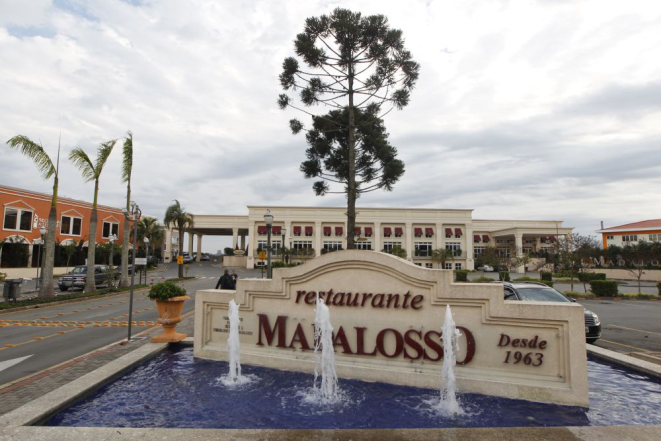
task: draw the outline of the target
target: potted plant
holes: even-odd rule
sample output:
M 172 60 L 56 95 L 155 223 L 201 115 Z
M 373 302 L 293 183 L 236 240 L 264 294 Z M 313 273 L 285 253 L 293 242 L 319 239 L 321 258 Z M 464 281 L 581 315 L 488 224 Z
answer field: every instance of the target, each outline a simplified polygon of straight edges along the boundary
M 158 321 L 162 324 L 163 332 L 150 340 L 155 343 L 172 342 L 179 342 L 188 336 L 185 334 L 175 332 L 176 325 L 183 319 L 181 317 L 184 301 L 191 299 L 187 294 L 185 289 L 169 281 L 153 285 L 150 289 L 148 296 L 151 299 L 156 301 L 159 315 Z

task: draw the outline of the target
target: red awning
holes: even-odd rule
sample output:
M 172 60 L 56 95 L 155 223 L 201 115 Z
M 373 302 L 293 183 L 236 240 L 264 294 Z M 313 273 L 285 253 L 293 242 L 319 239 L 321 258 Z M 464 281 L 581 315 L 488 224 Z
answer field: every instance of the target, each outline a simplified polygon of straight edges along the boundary
M 422 228 L 414 228 L 414 234 L 417 236 L 422 236 L 423 233 Z
M 395 227 L 395 235 L 401 235 L 399 236 L 403 235 L 403 229 L 399 227 Z
M 329 226 L 325 226 L 324 225 L 323 230 L 324 235 L 326 235 L 330 236 L 331 234 L 331 227 Z
M 455 228 L 455 236 L 462 236 L 462 230 L 459 228 Z
M 474 242 L 480 242 L 481 240 L 480 235 L 474 235 Z
M 373 230 L 372 232 L 372 227 L 365 227 L 365 235 L 368 236 L 372 236 Z
M 428 236 L 433 236 L 434 233 L 433 228 L 425 228 L 425 234 Z
M 554 243 L 552 242 L 556 242 L 556 238 L 555 236 L 551 236 L 549 237 L 551 242 Z
M 306 225 L 305 230 L 306 235 L 310 235 L 313 234 L 313 227 L 311 226 L 307 226 Z
M 335 234 L 339 236 L 342 236 L 343 234 L 343 227 L 339 226 L 336 226 L 335 229 Z
M 296 235 L 300 235 L 301 233 L 301 226 L 294 226 L 293 229 L 293 233 Z
M 451 237 L 452 233 L 452 229 L 450 228 L 446 228 L 445 230 L 445 234 L 448 235 L 450 235 Z
M 355 227 L 354 231 L 354 235 L 356 235 L 360 236 L 361 234 L 361 227 Z
M 384 235 L 392 235 L 392 229 L 389 227 L 384 227 Z
M 490 241 L 490 239 L 488 235 L 482 235 L 482 241 L 486 243 Z
M 266 234 L 267 232 L 267 227 L 265 226 L 258 226 L 258 234 Z
M 275 235 L 281 235 L 281 231 L 282 227 L 280 226 L 273 226 L 272 229 L 272 233 Z

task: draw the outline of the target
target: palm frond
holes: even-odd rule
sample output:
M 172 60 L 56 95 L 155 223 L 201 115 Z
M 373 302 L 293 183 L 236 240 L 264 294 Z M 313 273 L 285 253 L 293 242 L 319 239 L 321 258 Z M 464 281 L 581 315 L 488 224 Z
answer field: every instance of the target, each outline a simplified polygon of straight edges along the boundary
M 124 141 L 123 148 L 123 157 L 122 178 L 122 182 L 129 182 L 131 178 L 133 161 L 133 136 L 131 131 L 127 131 L 127 136 Z
M 83 179 L 87 182 L 94 180 L 96 176 L 94 164 L 92 162 L 89 157 L 82 148 L 78 147 L 70 151 L 69 158 L 73 163 L 81 172 Z
M 11 148 L 19 148 L 24 155 L 32 159 L 36 164 L 44 179 L 47 179 L 56 174 L 56 169 L 50 157 L 44 150 L 42 146 L 32 141 L 28 137 L 21 135 L 17 135 L 6 142 Z
M 113 149 L 117 141 L 118 140 L 111 140 L 100 144 L 97 150 L 97 156 L 95 166 L 95 178 L 98 179 L 101 174 L 105 164 Z

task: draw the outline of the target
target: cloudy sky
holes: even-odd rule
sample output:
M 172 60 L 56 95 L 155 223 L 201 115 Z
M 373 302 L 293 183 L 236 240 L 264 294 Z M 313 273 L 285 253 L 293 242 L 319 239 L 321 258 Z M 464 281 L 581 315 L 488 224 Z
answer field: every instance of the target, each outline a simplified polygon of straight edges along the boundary
M 407 46 L 422 69 L 409 106 L 385 117 L 391 140 L 406 165 L 406 173 L 391 193 L 371 193 L 360 199 L 360 206 L 474 208 L 474 218 L 557 219 L 585 234 L 593 234 L 602 219 L 607 226 L 661 217 L 661 0 L 527 0 L 327 1 L 131 0 L 0 0 L 0 137 L 3 142 L 20 133 L 40 142 L 55 156 L 60 130 L 64 157 L 77 145 L 92 153 L 100 142 L 135 133 L 134 198 L 146 213 L 160 218 L 173 199 L 179 199 L 188 211 L 203 214 L 246 214 L 248 204 L 344 206 L 342 196 L 316 197 L 298 168 L 306 147 L 303 136 L 292 136 L 287 121 L 303 115 L 277 109 L 276 100 L 281 91 L 278 79 L 283 59 L 293 54 L 293 38 L 302 31 L 305 18 L 330 12 L 338 6 L 388 17 L 392 27 L 402 29 Z M 32 162 L 6 146 L 0 149 L 0 183 L 49 193 L 51 184 L 40 179 Z M 120 180 L 121 149 L 114 152 L 101 178 L 100 203 L 122 207 L 126 190 Z M 77 170 L 64 160 L 61 167 L 60 195 L 91 201 L 94 185 L 83 183 Z M 203 251 L 216 251 L 223 243 L 207 240 Z

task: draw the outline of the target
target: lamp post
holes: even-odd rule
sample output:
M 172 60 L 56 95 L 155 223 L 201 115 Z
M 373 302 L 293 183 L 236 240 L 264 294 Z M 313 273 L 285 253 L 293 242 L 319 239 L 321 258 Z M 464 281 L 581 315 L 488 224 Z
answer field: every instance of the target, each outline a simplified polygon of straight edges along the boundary
M 148 262 L 149 252 L 148 254 L 149 248 L 149 244 L 150 242 L 148 237 L 144 237 L 143 240 L 144 245 L 145 243 L 145 256 L 147 260 L 147 262 L 145 272 L 148 267 L 149 263 Z
M 280 251 L 282 259 L 282 262 L 286 264 L 287 263 L 285 260 L 285 254 L 284 252 L 285 248 L 285 244 L 286 228 L 284 227 L 282 227 L 281 232 L 281 245 Z
M 45 241 L 44 239 L 47 232 L 45 227 L 40 227 L 40 247 L 38 256 L 37 274 L 37 278 L 35 282 L 35 289 L 39 289 L 41 285 L 41 279 L 43 276 L 43 269 L 41 268 L 43 263 L 43 250 Z M 40 272 L 41 269 L 41 274 Z
M 132 259 L 133 265 L 131 273 L 130 297 L 129 304 L 128 331 L 127 341 L 131 342 L 133 304 L 134 292 L 134 279 L 136 270 L 135 257 L 136 259 L 137 237 L 137 226 L 141 215 L 141 211 L 135 202 L 131 201 L 130 204 L 131 209 L 130 213 L 124 208 L 123 211 L 126 222 L 133 222 L 134 226 L 133 242 Z
M 272 278 L 271 255 L 271 232 L 273 220 L 273 216 L 268 209 L 267 212 L 264 216 L 264 218 L 267 228 L 267 278 L 270 279 Z
M 113 262 L 114 256 L 114 242 L 118 239 L 116 235 L 111 234 L 108 239 L 110 245 L 109 264 L 109 282 L 110 288 L 114 288 L 114 260 Z

